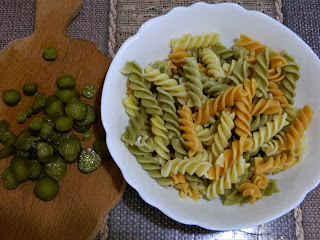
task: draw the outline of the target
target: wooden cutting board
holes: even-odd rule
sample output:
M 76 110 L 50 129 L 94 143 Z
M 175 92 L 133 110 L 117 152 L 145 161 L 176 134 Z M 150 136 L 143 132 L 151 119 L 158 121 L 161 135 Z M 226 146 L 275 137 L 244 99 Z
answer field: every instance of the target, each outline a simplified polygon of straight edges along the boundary
M 112 159 L 104 162 L 103 166 L 94 172 L 86 175 L 79 172 L 76 164 L 68 165 L 68 171 L 66 176 L 60 183 L 60 193 L 55 199 L 49 202 L 44 202 L 36 198 L 33 193 L 34 182 L 23 183 L 12 191 L 4 189 L 0 178 L 0 240 L 19 240 L 24 239 L 31 240 L 61 240 L 92 239 L 98 232 L 105 216 L 121 199 L 126 185 L 120 171 Z M 36 82 L 39 87 L 39 92 L 46 92 L 47 96 L 53 93 L 56 88 L 55 81 L 60 76 L 71 74 L 76 77 L 76 89 L 80 92 L 85 84 L 92 84 L 99 90 L 97 95 L 94 99 L 85 101 L 94 106 L 100 120 L 100 100 L 103 84 L 111 59 L 103 55 L 98 49 L 96 45 L 89 41 L 72 39 L 67 36 L 66 30 L 70 22 L 78 13 L 82 6 L 82 0 L 36 0 L 35 11 L 35 32 L 27 38 L 11 42 L 0 54 L 0 92 L 9 89 L 16 89 L 22 92 L 22 86 L 28 82 Z M 22 94 L 21 103 L 15 107 L 8 107 L 0 99 L 0 119 L 7 119 L 10 123 L 10 129 L 16 134 L 27 127 L 31 119 L 24 124 L 17 124 L 19 112 L 33 105 L 34 97 L 28 97 Z M 84 144 L 83 147 L 91 147 L 96 138 L 105 134 L 101 121 L 97 121 L 93 126 L 94 138 Z M 49 46 L 54 46 L 58 52 L 57 60 L 50 62 L 42 58 L 42 51 Z M 0 159 L 0 173 L 10 164 L 9 159 Z

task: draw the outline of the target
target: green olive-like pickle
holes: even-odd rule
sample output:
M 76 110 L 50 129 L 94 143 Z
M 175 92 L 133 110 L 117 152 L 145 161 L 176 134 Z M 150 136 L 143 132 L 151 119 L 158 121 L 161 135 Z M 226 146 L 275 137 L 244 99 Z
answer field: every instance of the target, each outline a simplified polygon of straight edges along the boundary
M 14 157 L 16 157 L 29 158 L 31 155 L 32 154 L 28 151 L 27 151 L 20 149 L 14 148 Z
M 38 161 L 31 159 L 33 160 L 29 160 L 29 163 L 31 171 L 30 178 L 28 179 L 33 180 L 37 180 L 39 177 L 42 170 L 42 166 L 41 165 Z
M 84 133 L 90 129 L 91 127 L 91 125 L 79 126 L 76 122 L 74 125 L 74 129 L 78 132 L 80 133 Z
M 96 139 L 93 145 L 93 149 L 100 155 L 102 159 L 111 159 L 111 156 L 108 149 L 106 142 L 106 136 L 103 136 Z
M 81 121 L 85 119 L 87 114 L 87 108 L 86 104 L 79 99 L 78 98 L 74 98 L 68 102 L 65 108 L 65 110 L 66 114 L 74 118 L 76 122 L 77 121 Z
M 25 85 L 24 83 L 23 89 L 23 93 L 27 96 L 32 96 L 36 94 L 38 90 L 38 85 L 35 83 L 26 83 Z
M 3 182 L 3 186 L 7 189 L 11 190 L 15 189 L 18 185 L 19 183 L 14 177 L 12 173 L 12 172 L 11 168 L 8 168 L 6 169 L 2 172 L 1 177 Z
M 46 102 L 45 111 L 47 115 L 50 115 L 55 117 L 63 115 L 64 113 L 65 108 L 64 104 L 60 99 L 56 98 L 56 99 L 49 101 L 51 102 Z
M 29 118 L 33 116 L 33 107 L 32 106 L 28 106 L 25 112 L 26 112 L 27 116 L 27 118 Z
M 76 124 L 81 127 L 83 127 L 94 123 L 96 119 L 96 116 L 95 111 L 93 107 L 91 105 L 87 104 L 86 107 L 87 108 L 86 115 L 85 119 L 82 121 L 77 121 Z
M 39 158 L 36 160 L 40 163 L 45 165 L 56 161 L 60 158 L 59 157 L 57 154 L 53 154 L 47 157 L 42 158 L 42 159 Z
M 88 148 L 89 149 L 86 149 L 82 150 L 78 161 L 78 169 L 83 173 L 87 174 L 92 172 L 100 167 L 102 162 L 101 159 L 100 155 L 98 154 L 93 150 Z
M 33 107 L 33 112 L 34 114 L 38 113 L 43 110 L 43 109 L 45 105 L 45 101 L 46 93 L 42 92 L 37 94 L 36 95 L 36 96 Z
M 4 130 L 8 130 L 9 129 L 9 125 L 8 121 L 4 120 L 1 120 L 0 123 L 0 131 Z
M 84 132 L 82 139 L 83 142 L 90 140 L 94 133 L 90 130 L 88 130 Z
M 43 142 L 38 142 L 40 143 L 36 143 L 36 145 L 37 155 L 39 159 L 44 159 L 50 157 L 52 154 L 53 156 L 54 150 L 52 146 L 48 144 Z
M 59 192 L 59 182 L 54 179 L 50 177 L 42 177 L 44 178 L 40 178 L 36 183 L 34 189 L 34 193 L 38 199 L 45 201 L 50 201 L 54 199 L 57 196 Z
M 13 106 L 17 105 L 20 101 L 21 100 L 21 96 L 19 92 L 20 91 L 18 91 L 14 89 L 10 89 L 2 92 L 2 98 L 4 103 L 8 106 Z
M 45 171 L 46 175 L 53 178 L 58 181 L 62 180 L 66 174 L 67 170 L 67 166 L 65 162 L 60 158 L 59 157 L 56 161 L 49 163 L 45 165 Z
M 54 147 L 54 151 L 57 152 L 59 152 L 59 145 L 62 139 L 63 139 L 63 135 L 62 133 L 57 131 L 53 131 L 52 135 L 51 133 L 50 135 L 46 140 L 47 143 Z
M 5 131 L 0 131 L 0 142 L 4 144 L 5 145 L 10 145 L 15 143 L 17 139 L 17 135 L 16 137 L 11 131 L 7 130 Z
M 11 161 L 11 163 L 10 165 L 12 173 L 14 177 L 18 182 L 22 182 L 28 180 L 31 174 L 31 168 L 27 158 L 18 157 L 14 157 Z
M 3 145 L 5 146 L 0 150 L 0 159 L 3 159 L 8 157 L 14 154 L 14 152 L 13 145 L 11 144 L 7 145 Z
M 24 123 L 26 121 L 27 117 L 27 112 L 25 111 L 20 111 L 20 113 L 18 119 L 18 123 Z
M 58 88 L 63 89 L 74 89 L 75 87 L 75 79 L 73 75 L 64 75 L 66 76 L 59 77 L 56 81 Z
M 96 95 L 97 91 L 97 90 L 94 86 L 90 85 L 85 85 L 82 91 L 82 95 L 87 98 L 91 99 L 92 98 Z
M 29 128 L 36 131 L 36 130 L 40 130 L 42 126 L 42 122 L 43 123 L 41 118 L 34 118 L 29 124 Z
M 55 126 L 58 131 L 65 132 L 69 131 L 73 128 L 74 124 L 74 121 L 72 117 L 70 116 L 61 116 L 57 118 Z
M 32 145 L 35 139 L 35 137 L 31 135 L 30 131 L 28 130 L 23 130 L 18 136 L 15 142 L 14 143 L 14 147 L 18 149 L 25 150 L 23 151 L 28 151 Z
M 54 47 L 46 47 L 48 48 L 44 49 L 42 56 L 45 60 L 49 61 L 53 61 L 57 58 L 58 52 L 57 54 L 57 49 Z
M 59 152 L 60 154 L 64 159 L 67 163 L 77 162 L 75 161 L 78 159 L 80 151 L 81 151 L 81 145 L 80 141 L 78 137 L 72 134 L 68 134 L 64 136 L 64 138 L 60 141 L 59 148 Z
M 53 126 L 51 124 L 47 123 L 43 123 L 40 130 L 40 135 L 43 139 L 47 139 L 54 133 Z
M 71 99 L 80 97 L 80 96 L 79 92 L 74 89 L 57 89 L 54 94 L 55 94 L 55 96 L 59 98 L 59 99 L 65 103 L 68 103 Z

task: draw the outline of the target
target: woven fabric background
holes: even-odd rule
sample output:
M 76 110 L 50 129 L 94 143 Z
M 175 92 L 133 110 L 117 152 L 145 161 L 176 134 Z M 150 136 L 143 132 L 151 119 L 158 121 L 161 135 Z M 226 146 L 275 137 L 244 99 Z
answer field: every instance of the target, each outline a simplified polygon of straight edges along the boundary
M 172 220 L 156 209 L 150 206 L 143 201 L 134 189 L 128 186 L 123 198 L 119 204 L 110 212 L 108 221 L 109 229 L 109 239 L 180 239 L 184 240 L 225 239 L 295 239 L 295 220 L 292 211 L 272 222 L 255 227 L 231 232 L 213 232 L 194 226 L 183 225 Z M 118 31 L 116 35 L 117 50 L 125 40 L 136 33 L 140 24 L 155 16 L 164 14 L 176 5 L 190 5 L 193 1 L 180 1 L 124 0 L 118 1 L 117 10 L 118 14 L 116 22 Z M 80 13 L 70 25 L 68 33 L 71 37 L 84 39 L 95 42 L 103 53 L 107 55 L 109 12 L 109 0 L 83 0 L 83 7 Z M 320 0 L 282 0 L 283 6 L 284 24 L 294 31 L 306 41 L 316 53 L 320 57 Z M 34 0 L 18 0 L 12 1 L 0 0 L 0 49 L 4 48 L 8 43 L 15 39 L 26 37 L 33 32 Z M 303 220 L 304 235 L 306 240 L 313 240 L 320 239 L 320 186 L 309 193 L 301 205 Z M 260 10 L 273 17 L 275 16 L 274 0 L 233 0 L 248 9 Z M 223 2 L 221 1 L 207 1 L 211 2 Z
M 171 0 L 164 0 L 160 1 L 154 0 L 122 0 L 118 1 L 117 8 L 117 15 L 116 24 L 117 28 L 116 39 L 116 50 L 118 50 L 123 42 L 129 37 L 135 34 L 141 25 L 148 20 L 157 16 L 165 14 L 173 8 L 177 6 L 188 6 L 199 1 L 185 0 L 181 0 L 177 1 Z M 249 10 L 258 10 L 272 17 L 275 17 L 275 4 L 274 0 L 230 0 L 229 2 L 237 3 Z M 212 3 L 227 2 L 228 1 L 223 0 L 210 0 L 204 2 Z
M 283 6 L 284 24 L 298 34 L 313 50 L 320 58 L 320 1 L 316 0 L 304 1 L 294 0 L 292 1 L 283 1 L 284 5 Z M 304 235 L 305 239 L 320 239 L 320 186 L 309 193 L 301 204 L 301 208 L 303 216 L 302 224 L 304 231 Z
M 235 231 L 219 232 L 206 230 L 196 226 L 185 225 L 177 222 L 169 218 L 157 209 L 143 202 L 143 201 L 135 190 L 128 186 L 123 198 L 119 205 L 109 213 L 108 225 L 109 227 L 109 239 L 115 240 L 124 239 L 165 240 L 169 239 L 186 240 L 198 240 L 221 239 L 245 239 L 249 240 L 280 239 L 295 239 L 295 226 L 293 213 L 292 211 L 272 222 L 255 227 Z M 212 216 L 216 217 L 220 216 Z
M 283 6 L 282 10 L 284 17 L 284 25 L 285 25 L 299 35 L 315 52 L 319 58 L 320 54 L 320 0 L 282 0 Z
M 284 24 L 291 29 L 301 37 L 314 51 L 320 58 L 320 0 L 308 0 L 304 1 L 298 0 L 287 0 L 283 2 L 283 6 Z M 301 205 L 303 217 L 302 225 L 304 230 L 304 238 L 307 240 L 320 240 L 320 186 L 309 193 L 304 200 Z

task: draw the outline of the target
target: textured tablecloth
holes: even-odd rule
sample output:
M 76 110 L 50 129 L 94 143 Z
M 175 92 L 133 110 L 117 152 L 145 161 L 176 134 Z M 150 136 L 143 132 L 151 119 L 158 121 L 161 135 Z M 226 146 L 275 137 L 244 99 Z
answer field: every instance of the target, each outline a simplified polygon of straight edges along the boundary
M 292 211 L 285 215 L 271 222 L 256 227 L 228 232 L 218 232 L 210 231 L 194 226 L 183 225 L 172 220 L 156 209 L 150 206 L 143 201 L 134 189 L 128 186 L 123 198 L 119 204 L 110 212 L 108 221 L 109 231 L 109 239 L 197 239 L 292 239 L 296 239 L 295 230 L 295 219 Z M 108 41 L 109 11 L 110 6 L 108 0 L 84 0 L 83 8 L 81 12 L 71 24 L 67 32 L 71 37 L 85 39 L 95 42 L 103 53 L 108 54 L 107 45 Z M 283 8 L 284 24 L 294 31 L 308 43 L 318 56 L 320 55 L 320 0 L 282 0 Z M 0 0 L 0 50 L 12 40 L 25 37 L 33 32 L 34 1 L 30 0 L 18 0 L 14 1 Z M 320 239 L 320 219 L 319 215 L 320 187 L 318 187 L 307 195 L 301 206 L 303 218 L 304 239 Z M 263 1 L 247 0 L 237 1 L 245 7 L 250 3 L 251 9 L 268 9 L 265 13 L 273 17 L 275 16 L 275 10 L 270 10 L 274 1 L 268 0 Z M 125 1 L 118 1 L 117 10 L 119 15 L 116 23 L 119 24 L 123 20 L 120 13 L 125 14 L 124 3 L 131 1 Z M 157 8 L 144 8 L 146 18 L 150 18 L 157 12 Z M 116 50 L 127 36 L 118 32 L 116 36 Z M 147 1 L 156 4 L 162 4 L 150 0 L 146 1 L 140 0 L 131 2 L 145 6 Z M 128 20 L 126 29 L 135 35 L 135 29 L 131 27 Z M 129 20 L 131 16 L 122 16 Z M 181 1 L 176 1 L 176 6 Z

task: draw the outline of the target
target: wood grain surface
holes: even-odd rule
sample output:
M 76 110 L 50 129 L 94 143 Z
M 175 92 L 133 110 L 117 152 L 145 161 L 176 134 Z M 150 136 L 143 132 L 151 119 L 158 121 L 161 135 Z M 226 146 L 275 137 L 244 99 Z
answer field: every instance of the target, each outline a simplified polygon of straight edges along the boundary
M 89 41 L 72 39 L 67 36 L 66 30 L 70 22 L 81 10 L 82 0 L 37 0 L 35 6 L 35 26 L 34 33 L 27 38 L 13 41 L 0 53 L 0 92 L 7 89 L 17 89 L 22 93 L 22 86 L 28 82 L 36 82 L 39 87 L 39 92 L 46 92 L 47 96 L 52 95 L 56 88 L 55 80 L 60 76 L 71 74 L 76 77 L 76 88 L 79 92 L 88 83 L 98 88 L 98 95 L 93 99 L 84 101 L 95 106 L 98 121 L 93 125 L 94 138 L 82 145 L 90 148 L 97 137 L 105 135 L 100 119 L 100 99 L 103 84 L 111 59 L 103 55 L 98 49 L 96 45 Z M 33 193 L 34 183 L 29 181 L 21 184 L 14 190 L 5 190 L 0 179 L 0 240 L 32 239 L 36 240 L 91 239 L 98 233 L 105 215 L 121 200 L 126 184 L 120 171 L 112 159 L 108 159 L 96 172 L 87 175 L 79 172 L 76 164 L 68 165 L 68 171 L 66 176 L 60 183 L 60 193 L 55 199 L 49 202 L 44 202 L 36 198 Z M 8 107 L 0 99 L 0 119 L 6 119 L 10 124 L 10 130 L 16 134 L 27 128 L 28 124 L 33 118 L 27 120 L 26 124 L 17 124 L 19 112 L 33 105 L 35 97 L 28 97 L 22 94 L 21 104 L 15 107 Z M 53 45 L 58 50 L 58 58 L 53 62 L 45 61 L 42 57 L 43 49 Z M 10 165 L 10 158 L 0 160 L 0 172 Z

